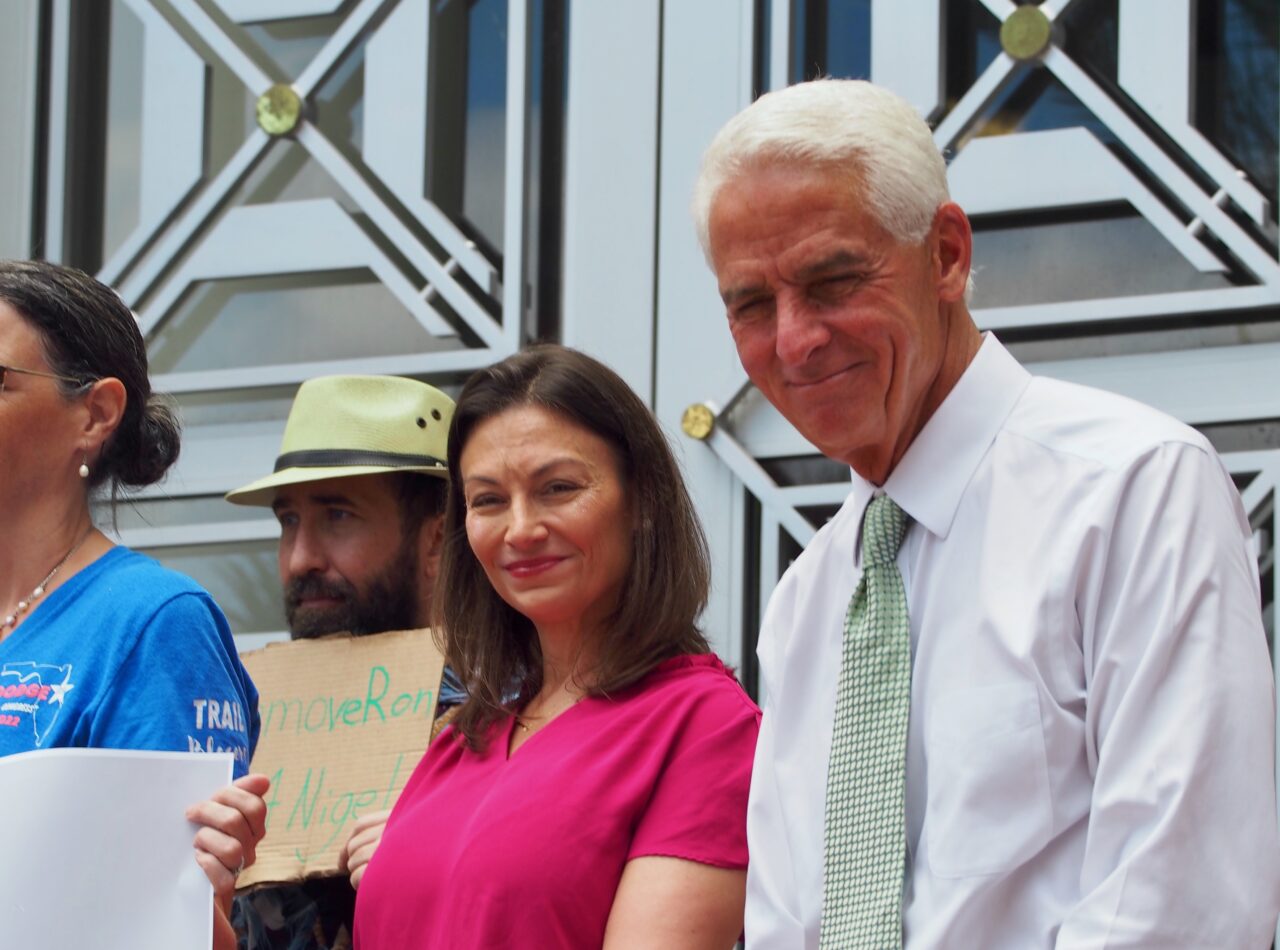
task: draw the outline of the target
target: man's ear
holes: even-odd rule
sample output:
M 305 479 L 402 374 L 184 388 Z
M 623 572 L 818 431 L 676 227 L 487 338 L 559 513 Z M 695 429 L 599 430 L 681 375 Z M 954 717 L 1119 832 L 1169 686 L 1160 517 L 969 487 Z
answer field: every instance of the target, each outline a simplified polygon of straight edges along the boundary
M 935 273 L 939 297 L 946 302 L 957 302 L 963 300 L 968 283 L 972 261 L 972 232 L 969 220 L 960 207 L 952 201 L 940 205 L 936 213 L 931 236 L 933 241 Z
M 419 536 L 419 561 L 423 575 L 422 579 L 428 591 L 433 586 L 438 573 L 440 557 L 443 543 L 444 519 L 443 513 L 426 520 L 420 529 Z
M 96 460 L 103 446 L 119 426 L 127 404 L 127 394 L 124 384 L 116 377 L 105 377 L 94 382 L 82 399 L 87 414 L 82 432 L 85 452 Z

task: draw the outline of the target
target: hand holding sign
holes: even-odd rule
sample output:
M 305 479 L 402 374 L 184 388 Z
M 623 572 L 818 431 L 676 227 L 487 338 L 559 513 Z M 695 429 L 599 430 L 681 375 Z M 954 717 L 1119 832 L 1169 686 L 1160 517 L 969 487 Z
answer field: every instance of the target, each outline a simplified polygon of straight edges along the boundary
M 350 835 L 339 856 L 340 868 L 349 875 L 352 887 L 358 889 L 361 878 L 368 863 L 381 840 L 390 812 L 386 810 L 367 814 L 359 818 L 352 827 Z

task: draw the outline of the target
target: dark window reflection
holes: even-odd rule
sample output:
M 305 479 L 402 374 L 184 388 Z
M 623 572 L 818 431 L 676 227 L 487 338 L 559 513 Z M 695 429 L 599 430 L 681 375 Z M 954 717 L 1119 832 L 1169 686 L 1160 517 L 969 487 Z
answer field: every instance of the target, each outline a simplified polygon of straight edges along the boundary
M 1089 0 L 1083 3 L 1078 0 L 1065 10 L 1058 22 L 1057 41 L 1076 63 L 1106 85 L 1114 85 L 1118 75 L 1118 30 L 1119 0 Z
M 493 252 L 503 244 L 507 33 L 506 3 L 501 0 L 440 0 L 433 5 L 430 31 L 432 75 L 429 81 L 427 194 Z
M 793 6 L 791 69 L 792 82 L 808 80 L 822 75 L 846 78 L 869 78 L 870 72 L 870 0 L 806 0 Z
M 945 12 L 946 21 L 945 59 L 948 108 L 952 107 L 997 56 L 1001 49 L 999 39 L 999 21 L 977 0 L 948 0 Z
M 563 198 L 563 166 L 568 58 L 569 0 L 539 0 L 532 4 L 529 15 L 530 35 L 529 119 L 530 133 L 529 164 L 526 173 L 526 199 L 528 210 L 526 238 L 526 270 L 532 285 L 529 298 L 533 305 L 532 322 L 526 329 L 532 339 L 552 339 L 558 337 L 561 295 L 560 277 Z
M 1217 0 L 1198 4 L 1197 127 L 1227 156 L 1237 162 L 1270 201 L 1273 221 L 1277 213 L 1277 154 L 1280 142 L 1280 5 L 1274 0 Z
M 465 144 L 467 160 L 463 175 L 463 214 L 497 245 L 501 247 L 503 235 L 503 214 L 507 64 L 507 0 L 474 0 L 468 11 L 467 44 Z
M 770 36 L 772 28 L 773 5 L 770 0 L 755 0 L 754 15 L 754 38 L 753 99 L 768 91 L 771 78 Z
M 431 11 L 428 105 L 426 192 L 495 262 L 501 262 L 505 236 L 508 0 L 433 0 Z M 554 335 L 559 305 L 559 241 L 567 51 L 567 0 L 536 0 L 530 5 L 528 21 L 526 109 L 530 145 L 525 173 L 528 214 L 526 276 L 537 324 L 529 329 L 531 335 Z

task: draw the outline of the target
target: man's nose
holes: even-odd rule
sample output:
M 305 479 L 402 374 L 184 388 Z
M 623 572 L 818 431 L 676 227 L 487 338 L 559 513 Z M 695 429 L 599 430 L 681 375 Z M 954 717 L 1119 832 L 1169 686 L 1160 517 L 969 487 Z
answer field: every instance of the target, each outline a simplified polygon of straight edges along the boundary
M 830 340 L 830 334 L 821 317 L 793 295 L 783 294 L 775 302 L 776 311 L 775 322 L 776 330 L 775 349 L 780 360 L 787 365 L 801 365 L 815 352 L 823 347 Z
M 315 532 L 300 524 L 286 543 L 282 539 L 282 552 L 286 554 L 284 561 L 290 578 L 298 578 L 314 572 L 322 572 L 327 569 L 328 564 L 323 545 Z

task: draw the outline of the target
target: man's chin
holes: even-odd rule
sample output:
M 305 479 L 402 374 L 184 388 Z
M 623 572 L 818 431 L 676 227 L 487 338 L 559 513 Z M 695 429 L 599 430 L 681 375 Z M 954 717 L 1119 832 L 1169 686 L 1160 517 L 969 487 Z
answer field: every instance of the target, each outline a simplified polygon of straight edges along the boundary
M 349 632 L 352 624 L 349 614 L 345 609 L 312 609 L 298 608 L 289 613 L 288 618 L 291 639 L 308 639 L 317 638 L 337 633 Z

